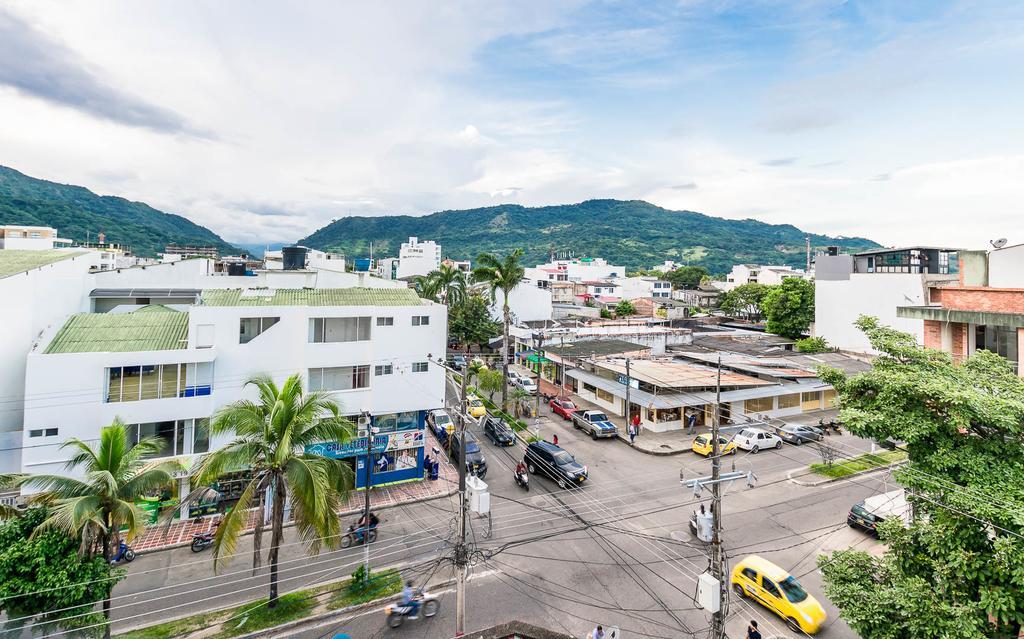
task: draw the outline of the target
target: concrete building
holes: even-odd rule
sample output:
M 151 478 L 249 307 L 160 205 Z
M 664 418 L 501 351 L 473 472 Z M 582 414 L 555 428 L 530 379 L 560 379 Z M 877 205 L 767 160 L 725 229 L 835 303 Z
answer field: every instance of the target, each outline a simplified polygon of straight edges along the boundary
M 731 290 L 739 286 L 752 283 L 758 283 L 766 285 L 780 285 L 784 279 L 792 277 L 805 278 L 807 274 L 801 269 L 796 269 L 786 266 L 741 264 L 734 265 L 731 271 L 726 277 L 725 290 Z
M 44 250 L 53 249 L 56 241 L 58 241 L 56 229 L 50 227 L 15 225 L 2 225 L 0 229 L 0 250 Z
M 421 241 L 415 237 L 410 237 L 408 241 L 401 245 L 399 253 L 399 263 L 396 278 L 398 279 L 427 274 L 439 268 L 441 263 L 441 246 L 432 241 Z
M 941 282 L 955 282 L 958 278 L 957 249 L 933 247 L 909 247 L 901 248 L 879 249 L 852 254 L 817 255 L 815 263 L 815 320 L 812 331 L 815 336 L 823 337 L 833 346 L 843 350 L 864 353 L 873 352 L 865 336 L 853 324 L 860 315 L 877 316 L 882 323 L 915 335 L 920 343 L 924 344 L 924 329 L 921 322 L 896 314 L 899 306 L 925 306 L 931 303 L 929 296 L 931 288 Z
M 617 293 L 622 299 L 631 300 L 641 298 L 670 299 L 672 290 L 672 283 L 655 277 L 645 276 L 636 276 L 634 277 L 622 277 L 611 279 L 617 286 Z
M 990 251 L 961 251 L 958 256 L 959 280 L 931 283 L 925 304 L 904 304 L 897 307 L 897 315 L 901 322 L 912 322 L 923 332 L 923 346 L 949 352 L 958 361 L 982 348 L 1006 358 L 1019 375 L 1024 375 L 1024 244 Z
M 222 406 L 240 399 L 255 399 L 255 391 L 243 385 L 252 375 L 267 374 L 280 383 L 292 373 L 301 373 L 308 389 L 328 391 L 363 433 L 345 445 L 327 441 L 307 451 L 348 460 L 361 487 L 366 481 L 367 426 L 378 429 L 373 441 L 374 485 L 421 479 L 425 414 L 444 404 L 444 370 L 433 362 L 445 350 L 447 308 L 420 298 L 410 289 L 234 289 L 201 290 L 198 303 L 181 310 L 153 304 L 126 312 L 79 313 L 43 332 L 27 357 L 21 472 L 61 473 L 69 452 L 59 450 L 59 444 L 71 437 L 95 442 L 101 428 L 117 418 L 130 426 L 132 438 L 155 436 L 166 442 L 163 454 L 193 460 L 225 442 L 209 436 L 208 419 Z M 189 490 L 189 477 L 179 478 L 179 495 Z

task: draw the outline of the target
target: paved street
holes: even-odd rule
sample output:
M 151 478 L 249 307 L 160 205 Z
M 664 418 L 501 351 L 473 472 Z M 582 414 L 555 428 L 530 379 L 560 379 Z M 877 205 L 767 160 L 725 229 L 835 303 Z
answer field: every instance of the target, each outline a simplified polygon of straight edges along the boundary
M 479 547 L 495 554 L 474 567 L 467 608 L 467 629 L 516 618 L 584 636 L 596 622 L 619 626 L 631 636 L 673 637 L 707 628 L 709 617 L 694 607 L 695 577 L 708 566 L 704 546 L 687 532 L 688 517 L 698 504 L 690 489 L 679 486 L 680 469 L 687 478 L 710 474 L 710 461 L 689 453 L 668 457 L 646 455 L 617 440 L 592 441 L 543 408 L 541 426 L 545 439 L 557 432 L 560 444 L 588 466 L 590 479 L 582 489 L 560 490 L 546 478 L 534 477 L 529 493 L 514 485 L 512 470 L 522 448 L 495 448 L 478 432 L 490 468 L 486 480 L 493 494 L 490 537 L 486 521 L 474 518 L 470 530 Z M 886 489 L 884 474 L 811 488 L 788 482 L 785 472 L 819 460 L 811 446 L 786 448 L 725 458 L 724 470 L 750 470 L 758 477 L 754 489 L 739 480 L 725 489 L 724 541 L 731 561 L 755 552 L 792 571 L 825 606 L 830 616 L 824 637 L 854 637 L 823 597 L 814 558 L 821 552 L 854 545 L 870 549 L 876 542 L 845 526 L 845 514 L 852 503 Z M 210 551 L 195 555 L 187 548 L 142 556 L 128 567 L 129 577 L 115 590 L 115 630 L 238 603 L 266 594 L 266 569 L 251 577 L 251 537 L 244 537 L 231 561 L 215 576 Z M 434 582 L 452 575 L 450 564 L 436 567 L 430 563 L 454 534 L 454 497 L 384 510 L 381 537 L 370 549 L 373 566 L 417 566 L 409 575 Z M 308 557 L 289 528 L 282 554 L 282 592 L 348 576 L 363 559 L 363 547 Z M 445 593 L 438 617 L 407 624 L 395 636 L 451 638 L 454 627 L 454 597 Z M 729 628 L 731 636 L 741 636 L 747 620 L 753 618 L 778 636 L 793 636 L 780 621 L 761 608 L 733 600 Z M 380 611 L 336 623 L 353 637 L 371 637 L 384 627 Z M 849 451 L 868 448 L 866 443 L 848 436 L 836 439 Z M 293 635 L 314 638 L 335 626 Z

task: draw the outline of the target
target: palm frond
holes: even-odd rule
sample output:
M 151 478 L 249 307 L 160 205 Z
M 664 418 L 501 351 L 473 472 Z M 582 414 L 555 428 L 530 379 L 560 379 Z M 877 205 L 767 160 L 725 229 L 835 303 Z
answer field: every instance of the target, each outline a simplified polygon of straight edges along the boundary
M 261 478 L 253 478 L 246 486 L 233 508 L 224 516 L 215 534 L 213 547 L 214 571 L 218 571 L 226 559 L 234 554 L 239 537 L 248 522 L 249 512 L 254 495 L 257 491 Z
M 318 553 L 322 543 L 336 544 L 340 533 L 339 519 L 331 506 L 331 474 L 324 464 L 325 458 L 309 458 L 296 456 L 290 459 L 285 469 L 285 476 L 293 505 L 293 517 L 297 531 L 306 544 L 307 551 L 311 554 Z

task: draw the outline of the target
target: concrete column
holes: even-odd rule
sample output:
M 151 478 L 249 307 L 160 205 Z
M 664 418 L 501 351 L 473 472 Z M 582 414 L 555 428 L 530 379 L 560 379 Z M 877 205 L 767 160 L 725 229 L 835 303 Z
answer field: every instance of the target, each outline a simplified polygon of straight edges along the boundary
M 189 517 L 189 509 L 187 504 L 184 504 L 184 500 L 188 495 L 190 491 L 190 479 L 187 477 L 177 480 L 178 491 L 179 507 L 179 518 L 183 521 L 187 521 Z

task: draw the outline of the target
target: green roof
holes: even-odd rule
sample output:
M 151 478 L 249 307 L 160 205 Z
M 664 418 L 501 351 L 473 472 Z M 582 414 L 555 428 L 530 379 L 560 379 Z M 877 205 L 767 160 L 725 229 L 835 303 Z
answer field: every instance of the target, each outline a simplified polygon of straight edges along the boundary
M 86 251 L 68 251 L 51 249 L 40 250 L 2 249 L 0 253 L 0 278 L 7 277 L 34 269 L 67 259 L 86 254 Z
M 82 313 L 71 316 L 46 348 L 45 354 L 56 354 L 98 352 L 129 352 L 183 349 L 187 347 L 188 337 L 188 313 L 178 311 L 159 305 L 150 305 L 129 313 Z
M 405 288 L 321 288 L 285 289 L 251 288 L 247 289 L 207 289 L 202 291 L 201 303 L 208 306 L 418 306 L 424 303 L 413 289 Z

